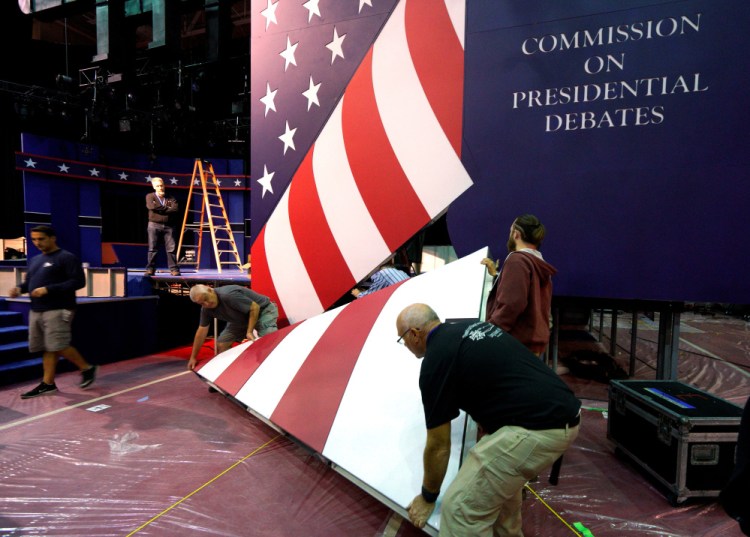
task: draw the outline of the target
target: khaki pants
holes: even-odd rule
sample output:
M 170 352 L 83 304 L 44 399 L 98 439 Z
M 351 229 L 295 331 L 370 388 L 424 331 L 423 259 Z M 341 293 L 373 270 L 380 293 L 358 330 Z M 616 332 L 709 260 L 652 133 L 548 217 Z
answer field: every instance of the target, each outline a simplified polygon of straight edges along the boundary
M 484 436 L 470 451 L 456 477 L 447 490 L 443 499 L 439 537 L 523 537 L 521 518 L 522 490 L 526 482 L 539 475 L 541 471 L 550 466 L 573 442 L 579 433 L 579 427 L 534 431 L 515 426 L 505 426 L 492 434 Z

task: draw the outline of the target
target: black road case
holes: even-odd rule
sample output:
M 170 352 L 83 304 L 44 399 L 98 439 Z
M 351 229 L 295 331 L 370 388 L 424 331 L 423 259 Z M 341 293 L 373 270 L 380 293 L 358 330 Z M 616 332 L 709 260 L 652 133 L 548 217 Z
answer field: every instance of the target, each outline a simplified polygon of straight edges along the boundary
M 672 505 L 677 505 L 690 497 L 717 497 L 729 478 L 735 463 L 735 454 L 742 408 L 685 383 L 673 381 L 612 380 L 609 389 L 608 438 L 614 442 L 618 450 L 629 457 L 665 487 L 667 497 Z

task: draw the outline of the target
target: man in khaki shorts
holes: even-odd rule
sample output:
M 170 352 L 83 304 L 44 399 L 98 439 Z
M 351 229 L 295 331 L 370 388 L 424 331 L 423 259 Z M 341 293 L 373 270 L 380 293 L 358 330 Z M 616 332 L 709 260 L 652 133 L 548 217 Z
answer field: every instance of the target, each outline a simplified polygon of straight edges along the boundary
M 441 322 L 434 310 L 425 304 L 411 304 L 400 313 L 396 322 L 398 338 L 416 358 L 422 358 L 419 381 L 427 431 L 427 437 L 423 457 L 423 478 L 421 491 L 408 506 L 409 519 L 418 527 L 424 527 L 436 506 L 448 465 L 451 449 L 451 422 L 463 409 L 487 432 L 469 452 L 453 481 L 443 495 L 439 533 L 440 537 L 522 537 L 521 508 L 522 490 L 526 482 L 554 463 L 567 450 L 578 435 L 581 403 L 563 381 L 519 341 L 492 324 L 476 321 Z
M 35 388 L 22 394 L 21 398 L 26 399 L 55 392 L 57 388 L 54 382 L 58 355 L 63 356 L 77 366 L 82 373 L 82 379 L 78 387 L 87 388 L 94 382 L 98 366 L 89 364 L 71 344 L 71 328 L 76 302 L 76 290 L 85 286 L 85 278 L 80 261 L 75 255 L 57 246 L 55 232 L 50 226 L 36 226 L 31 231 L 31 242 L 41 251 L 41 255 L 35 256 L 29 261 L 26 277 L 20 287 L 12 288 L 9 292 L 9 297 L 14 298 L 28 292 L 31 299 L 31 310 L 29 314 L 29 349 L 31 353 L 43 352 L 43 381 Z

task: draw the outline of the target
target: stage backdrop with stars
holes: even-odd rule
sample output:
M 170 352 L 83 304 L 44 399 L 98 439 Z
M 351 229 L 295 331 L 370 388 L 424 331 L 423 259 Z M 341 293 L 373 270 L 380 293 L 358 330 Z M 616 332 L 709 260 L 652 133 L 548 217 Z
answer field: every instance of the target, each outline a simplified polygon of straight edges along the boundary
M 514 217 L 530 212 L 540 217 L 549 230 L 542 252 L 557 269 L 555 294 L 581 297 L 733 303 L 750 303 L 750 282 L 741 270 L 750 263 L 746 187 L 750 165 L 750 124 L 748 33 L 750 3 L 742 0 L 572 0 L 564 2 L 385 0 L 310 1 L 254 0 L 251 34 L 252 98 L 253 257 L 256 282 L 295 320 L 323 310 L 403 242 L 403 233 L 419 231 L 427 205 L 419 183 L 423 178 L 431 193 L 445 193 L 449 237 L 460 256 L 486 245 L 502 261 L 509 227 Z M 458 154 L 461 166 L 452 166 L 442 158 Z
M 41 224 L 51 225 L 59 235 L 61 245 L 92 266 L 107 264 L 139 268 L 145 263 L 147 211 L 145 207 L 145 195 L 153 190 L 150 183 L 152 177 L 162 177 L 168 191 L 184 209 L 194 166 L 194 159 L 160 156 L 154 162 L 144 155 L 109 149 L 105 151 L 96 145 L 77 143 L 23 133 L 21 150 L 16 156 L 16 169 L 24 173 L 24 219 L 27 236 L 31 227 Z M 250 248 L 244 239 L 250 221 L 248 176 L 242 175 L 244 164 L 241 160 L 216 159 L 211 160 L 242 259 Z M 207 269 L 213 266 L 213 254 L 204 252 L 201 261 Z M 195 208 L 202 198 L 194 192 L 192 204 Z M 30 245 L 28 256 L 38 255 L 38 251 Z
M 251 161 L 253 226 L 253 287 L 278 303 L 281 315 L 294 322 L 326 310 L 427 224 L 439 217 L 453 200 L 472 185 L 460 159 L 463 78 L 464 0 L 362 0 L 297 2 L 269 0 L 252 1 L 251 34 Z

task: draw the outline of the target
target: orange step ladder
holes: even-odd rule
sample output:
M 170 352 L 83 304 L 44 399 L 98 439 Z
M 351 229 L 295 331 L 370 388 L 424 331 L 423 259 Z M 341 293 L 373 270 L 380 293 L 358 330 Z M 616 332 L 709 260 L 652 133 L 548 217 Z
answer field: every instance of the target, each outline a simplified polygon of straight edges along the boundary
M 200 159 L 196 159 L 189 189 L 185 214 L 178 245 L 178 261 L 180 265 L 193 265 L 196 269 L 200 267 L 200 262 L 203 237 L 204 233 L 210 233 L 217 269 L 220 274 L 224 267 L 230 266 L 242 271 L 243 267 L 237 248 L 220 191 L 218 182 L 211 163 Z M 200 209 L 194 209 L 192 202 L 194 192 L 201 197 Z M 185 244 L 186 233 L 193 233 L 194 244 Z

